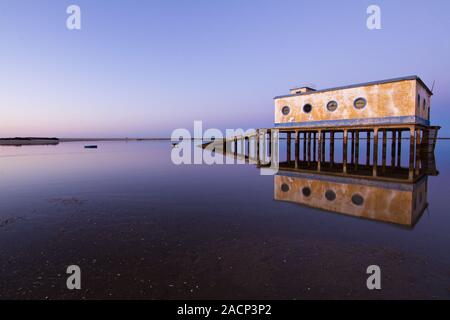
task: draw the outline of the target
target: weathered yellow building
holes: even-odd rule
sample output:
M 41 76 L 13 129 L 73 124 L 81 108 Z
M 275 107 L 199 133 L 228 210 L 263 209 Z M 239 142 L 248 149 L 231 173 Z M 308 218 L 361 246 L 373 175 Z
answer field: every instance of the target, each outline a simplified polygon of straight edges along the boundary
M 430 103 L 432 92 L 419 77 L 415 76 L 406 77 L 370 82 L 320 90 L 315 90 L 308 87 L 292 88 L 289 95 L 275 97 L 275 127 L 286 128 L 339 127 L 377 125 L 413 124 L 429 126 L 430 122 Z

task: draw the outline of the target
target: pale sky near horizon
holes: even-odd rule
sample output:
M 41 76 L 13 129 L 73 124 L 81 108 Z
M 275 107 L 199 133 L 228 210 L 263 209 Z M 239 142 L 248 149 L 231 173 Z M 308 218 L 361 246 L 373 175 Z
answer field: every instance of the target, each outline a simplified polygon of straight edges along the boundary
M 138 1 L 98 0 L 0 0 L 0 133 L 0 137 L 27 136 L 90 137 L 167 137 L 176 128 L 183 127 L 192 130 L 193 120 L 203 120 L 204 127 L 227 128 L 269 127 L 273 122 L 273 96 L 287 94 L 290 87 L 303 84 L 313 84 L 318 88 L 324 88 L 409 75 L 419 75 L 429 87 L 436 81 L 431 114 L 433 123 L 443 126 L 441 135 L 450 136 L 450 112 L 447 104 L 450 100 L 450 1 L 377 1 L 355 0 L 351 1 L 219 0 Z M 371 3 L 381 6 L 382 30 L 368 30 L 366 26 L 367 8 Z M 66 29 L 67 8 L 71 3 L 81 7 L 81 30 Z

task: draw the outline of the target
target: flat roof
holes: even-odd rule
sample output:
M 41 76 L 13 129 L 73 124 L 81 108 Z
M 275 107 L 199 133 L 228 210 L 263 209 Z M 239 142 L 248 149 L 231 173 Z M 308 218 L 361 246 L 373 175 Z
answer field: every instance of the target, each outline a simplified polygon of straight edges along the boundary
M 282 95 L 274 97 L 274 99 L 284 98 L 287 97 L 300 96 L 314 94 L 323 92 L 347 89 L 365 86 L 375 85 L 389 83 L 402 81 L 409 80 L 415 80 L 419 82 L 431 96 L 433 93 L 419 77 L 415 75 L 412 76 L 410 76 L 388 79 L 382 80 L 363 83 L 354 84 L 345 86 L 335 87 L 324 89 L 318 90 L 302 93 Z

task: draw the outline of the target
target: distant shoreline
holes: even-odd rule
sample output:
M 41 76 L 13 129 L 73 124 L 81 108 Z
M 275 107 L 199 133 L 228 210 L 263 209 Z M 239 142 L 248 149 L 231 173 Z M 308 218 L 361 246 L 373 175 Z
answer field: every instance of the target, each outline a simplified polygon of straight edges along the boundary
M 53 137 L 49 138 L 43 137 L 15 137 L 13 138 L 0 138 L 0 146 L 12 146 L 35 145 L 57 145 L 61 142 L 106 142 L 110 141 L 112 142 L 116 141 L 117 142 L 121 141 L 125 142 L 148 141 L 171 141 L 171 138 L 57 138 Z M 450 137 L 438 137 L 437 140 L 450 140 Z M 193 138 L 185 140 L 204 140 L 202 139 L 198 139 Z M 409 138 L 402 138 L 402 140 L 409 140 Z M 284 137 L 280 137 L 281 141 L 285 139 Z M 359 139 L 364 140 L 364 137 Z M 334 138 L 338 140 L 340 138 Z
M 50 138 L 42 137 L 15 137 L 13 138 L 0 138 L 0 145 L 5 146 L 12 146 L 33 145 L 55 145 L 59 144 L 60 140 L 59 139 L 54 137 Z
M 169 138 L 60 138 L 59 141 L 62 142 L 74 142 L 93 141 L 149 141 L 168 140 L 172 140 Z

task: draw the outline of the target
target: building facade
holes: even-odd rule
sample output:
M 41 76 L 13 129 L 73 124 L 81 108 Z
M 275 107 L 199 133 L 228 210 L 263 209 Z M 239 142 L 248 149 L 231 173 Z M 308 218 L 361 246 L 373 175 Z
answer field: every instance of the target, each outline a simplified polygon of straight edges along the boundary
M 352 85 L 348 86 L 318 90 L 307 87 L 293 88 L 289 95 L 275 97 L 275 127 L 285 128 L 292 127 L 330 127 L 372 125 L 415 124 L 428 126 L 430 122 L 430 107 L 432 92 L 418 76 L 411 76 Z

